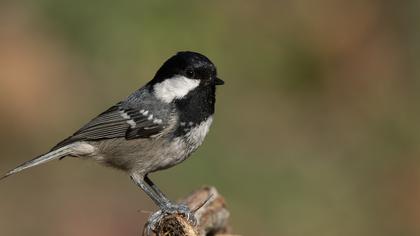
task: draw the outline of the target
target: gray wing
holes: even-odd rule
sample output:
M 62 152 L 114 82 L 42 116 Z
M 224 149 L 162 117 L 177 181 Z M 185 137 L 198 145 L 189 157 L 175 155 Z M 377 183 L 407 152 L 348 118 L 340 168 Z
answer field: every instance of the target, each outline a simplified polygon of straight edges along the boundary
M 127 139 L 146 138 L 160 134 L 166 126 L 164 119 L 157 117 L 155 117 L 146 110 L 136 107 L 137 108 L 125 106 L 121 103 L 118 103 L 99 115 L 84 126 L 71 136 L 56 145 L 52 150 L 62 147 L 74 142 L 81 141 L 93 141 L 105 139 L 119 138 L 123 137 Z

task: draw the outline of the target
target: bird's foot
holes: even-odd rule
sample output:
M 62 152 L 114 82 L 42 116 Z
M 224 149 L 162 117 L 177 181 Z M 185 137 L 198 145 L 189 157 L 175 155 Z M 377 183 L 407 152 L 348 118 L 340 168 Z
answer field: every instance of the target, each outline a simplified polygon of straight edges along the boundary
M 159 222 L 166 216 L 173 214 L 177 214 L 181 215 L 188 220 L 190 224 L 194 226 L 197 224 L 197 220 L 194 214 L 189 208 L 187 205 L 183 204 L 177 204 L 169 203 L 165 205 L 164 205 L 160 210 L 152 214 L 149 219 L 147 223 L 147 235 L 148 235 L 157 228 Z

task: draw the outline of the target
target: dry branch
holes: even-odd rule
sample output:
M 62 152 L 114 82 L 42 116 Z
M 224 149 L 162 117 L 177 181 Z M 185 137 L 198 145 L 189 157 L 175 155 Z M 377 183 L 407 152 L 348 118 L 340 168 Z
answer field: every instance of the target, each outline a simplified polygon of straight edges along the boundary
M 159 222 L 154 233 L 157 235 L 174 236 L 178 235 L 191 236 L 206 236 L 210 235 L 219 236 L 223 235 L 227 236 L 229 232 L 228 220 L 229 212 L 226 208 L 226 205 L 224 199 L 217 191 L 214 187 L 204 187 L 191 194 L 183 200 L 181 202 L 189 206 L 190 209 L 198 209 L 195 213 L 198 222 L 196 226 L 192 226 L 189 222 L 180 215 L 176 214 L 172 214 L 165 217 Z M 145 230 L 144 231 L 144 235 L 146 235 Z M 146 229 L 147 225 L 143 228 Z

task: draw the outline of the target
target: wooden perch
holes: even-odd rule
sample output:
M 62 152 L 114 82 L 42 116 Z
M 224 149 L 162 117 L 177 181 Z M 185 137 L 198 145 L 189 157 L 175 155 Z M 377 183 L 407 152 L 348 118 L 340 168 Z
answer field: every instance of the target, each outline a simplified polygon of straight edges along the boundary
M 191 194 L 180 202 L 187 204 L 189 208 L 194 210 L 198 208 L 195 213 L 197 220 L 197 225 L 193 226 L 179 214 L 172 214 L 163 218 L 157 225 L 154 234 L 160 236 L 176 236 L 180 235 L 189 236 L 223 236 L 221 235 L 227 236 L 229 231 L 228 220 L 229 212 L 226 208 L 226 205 L 224 199 L 217 191 L 214 187 L 204 187 Z M 144 228 L 143 235 L 146 235 L 147 223 Z

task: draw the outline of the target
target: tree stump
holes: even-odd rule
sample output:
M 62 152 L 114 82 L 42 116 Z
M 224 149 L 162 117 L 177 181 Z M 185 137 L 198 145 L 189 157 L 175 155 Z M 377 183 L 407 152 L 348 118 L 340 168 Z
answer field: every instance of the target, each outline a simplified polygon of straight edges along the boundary
M 226 208 L 225 200 L 217 191 L 214 187 L 204 187 L 197 190 L 181 201 L 194 211 L 195 210 L 195 215 L 197 219 L 197 225 L 193 226 L 179 214 L 172 214 L 165 217 L 157 224 L 154 234 L 158 236 L 217 236 L 227 236 L 230 230 L 228 224 L 229 212 Z M 146 229 L 147 227 L 147 222 L 143 231 L 143 235 L 147 235 Z

